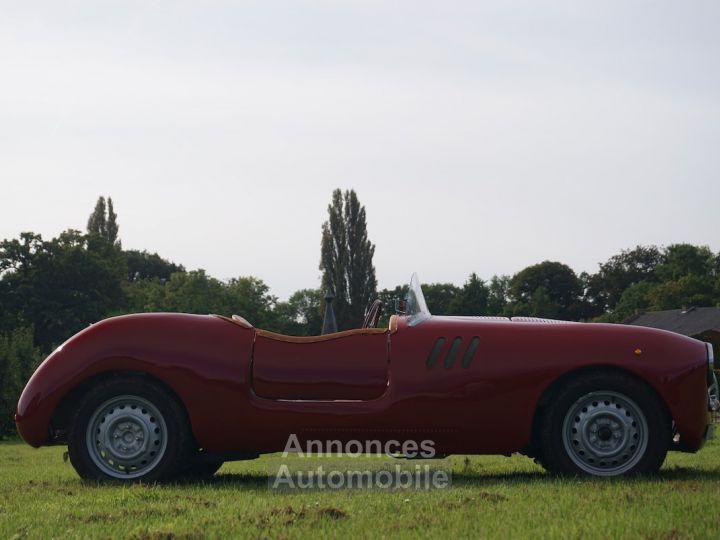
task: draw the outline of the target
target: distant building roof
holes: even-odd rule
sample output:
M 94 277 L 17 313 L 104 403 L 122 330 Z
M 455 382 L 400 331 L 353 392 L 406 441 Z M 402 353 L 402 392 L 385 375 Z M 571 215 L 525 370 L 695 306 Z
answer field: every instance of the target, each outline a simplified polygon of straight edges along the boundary
M 699 307 L 693 308 L 648 312 L 637 315 L 625 321 L 626 324 L 663 329 L 690 336 L 696 335 L 711 330 L 720 332 L 720 308 L 710 307 Z

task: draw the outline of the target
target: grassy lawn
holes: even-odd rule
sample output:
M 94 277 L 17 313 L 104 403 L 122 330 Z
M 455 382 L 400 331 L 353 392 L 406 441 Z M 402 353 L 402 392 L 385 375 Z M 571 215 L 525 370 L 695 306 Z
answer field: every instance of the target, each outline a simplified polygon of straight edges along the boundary
M 279 492 L 268 489 L 267 472 L 280 463 L 279 455 L 252 461 L 226 464 L 210 483 L 175 485 L 98 486 L 81 483 L 69 463 L 62 462 L 64 448 L 32 449 L 19 442 L 0 443 L 0 538 L 102 537 L 123 538 L 180 538 L 211 537 L 233 538 L 398 537 L 487 537 L 510 538 L 537 537 L 611 538 L 720 538 L 720 442 L 713 441 L 697 455 L 671 454 L 660 475 L 651 479 L 611 480 L 559 479 L 548 476 L 527 457 L 450 457 L 453 474 L 452 488 L 427 492 L 410 490 L 362 490 Z

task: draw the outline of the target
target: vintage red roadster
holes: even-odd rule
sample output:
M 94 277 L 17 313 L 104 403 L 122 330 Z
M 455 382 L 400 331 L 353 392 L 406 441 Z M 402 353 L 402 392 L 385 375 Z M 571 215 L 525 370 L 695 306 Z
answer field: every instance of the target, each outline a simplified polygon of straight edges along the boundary
M 294 337 L 257 329 L 241 317 L 160 313 L 119 316 L 93 324 L 68 340 L 45 360 L 29 381 L 19 401 L 15 422 L 22 437 L 32 446 L 67 444 L 70 460 L 81 477 L 92 480 L 147 481 L 171 479 L 183 474 L 211 475 L 225 462 L 281 451 L 292 433 L 301 440 L 432 440 L 439 454 L 506 454 L 522 452 L 556 473 L 610 476 L 657 472 L 670 449 L 695 453 L 712 434 L 711 410 L 717 407 L 717 381 L 714 376 L 712 348 L 706 343 L 665 331 L 621 325 L 564 322 L 527 318 L 430 316 L 419 283 L 414 276 L 404 313 L 391 316 L 389 327 L 377 328 L 377 305 L 370 311 L 362 328 L 313 337 Z

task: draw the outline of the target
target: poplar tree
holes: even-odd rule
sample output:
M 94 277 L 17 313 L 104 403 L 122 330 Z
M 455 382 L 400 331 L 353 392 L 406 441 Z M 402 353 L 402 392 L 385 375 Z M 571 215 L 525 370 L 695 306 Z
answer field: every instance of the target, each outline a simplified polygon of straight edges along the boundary
M 117 239 L 119 228 L 117 221 L 117 216 L 114 210 L 112 198 L 108 197 L 107 202 L 102 195 L 98 199 L 95 207 L 87 222 L 87 230 L 90 235 L 98 236 L 102 238 L 112 245 L 117 244 Z
M 347 190 L 343 193 L 339 188 L 332 193 L 332 200 L 328 207 L 328 220 L 322 224 L 321 258 L 319 269 L 323 272 L 322 279 L 323 292 L 330 288 L 336 296 L 333 305 L 339 330 L 357 328 L 362 324 L 366 307 L 376 296 L 377 281 L 374 267 L 372 263 L 375 247 L 368 239 L 365 208 L 360 203 L 354 190 Z

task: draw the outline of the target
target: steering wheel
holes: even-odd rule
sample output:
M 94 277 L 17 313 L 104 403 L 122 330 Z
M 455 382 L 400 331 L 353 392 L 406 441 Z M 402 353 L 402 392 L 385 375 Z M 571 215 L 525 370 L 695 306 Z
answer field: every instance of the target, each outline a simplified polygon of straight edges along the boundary
M 377 326 L 382 311 L 383 305 L 382 301 L 376 298 L 370 305 L 365 316 L 363 323 L 362 328 L 374 328 Z

